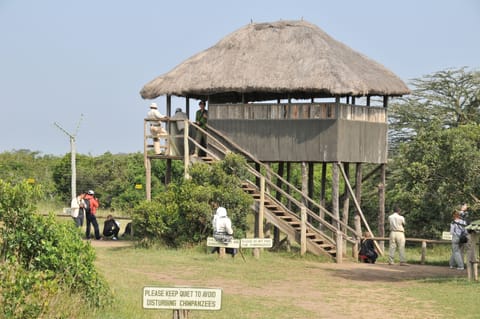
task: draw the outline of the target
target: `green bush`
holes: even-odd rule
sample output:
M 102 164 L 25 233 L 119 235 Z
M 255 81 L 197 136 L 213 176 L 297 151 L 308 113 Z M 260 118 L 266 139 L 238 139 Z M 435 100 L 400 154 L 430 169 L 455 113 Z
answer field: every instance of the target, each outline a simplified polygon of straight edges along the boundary
M 105 280 L 99 275 L 94 266 L 95 253 L 90 244 L 82 241 L 80 233 L 73 223 L 58 223 L 53 214 L 46 217 L 35 214 L 33 204 L 40 194 L 41 188 L 24 183 L 13 185 L 0 180 L 0 220 L 3 224 L 0 230 L 1 255 L 0 290 L 0 299 L 3 305 L 3 315 L 7 318 L 36 318 L 51 311 L 50 307 L 59 294 L 64 295 L 80 296 L 85 304 L 91 307 L 101 307 L 107 305 L 111 299 L 111 293 Z
M 241 188 L 241 182 L 245 175 L 245 161 L 240 156 L 231 154 L 222 161 L 211 165 L 203 164 L 196 164 L 192 166 L 189 172 L 191 179 L 184 179 L 171 183 L 164 192 L 153 198 L 151 202 L 143 202 L 135 207 L 132 218 L 136 236 L 141 238 L 141 243 L 148 246 L 156 242 L 161 242 L 166 245 L 175 247 L 199 243 L 212 233 L 211 221 L 213 217 L 214 209 L 217 205 L 227 207 L 228 214 L 232 220 L 234 231 L 234 236 L 238 238 L 244 237 L 248 229 L 247 218 L 252 200 Z

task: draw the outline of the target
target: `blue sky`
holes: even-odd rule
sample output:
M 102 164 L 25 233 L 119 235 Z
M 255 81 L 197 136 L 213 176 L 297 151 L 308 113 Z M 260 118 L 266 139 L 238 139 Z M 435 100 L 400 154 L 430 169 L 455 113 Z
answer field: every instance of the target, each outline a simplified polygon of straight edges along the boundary
M 253 21 L 258 22 L 304 19 L 318 26 L 334 38 L 387 67 L 407 83 L 412 79 L 450 68 L 467 67 L 478 70 L 480 66 L 480 0 L 405 0 L 401 1 L 373 0 L 324 1 L 320 0 L 251 0 L 233 1 L 211 0 L 198 1 L 120 0 L 88 0 L 76 1 L 54 0 L 0 0 L 0 106 L 3 113 L 0 119 L 0 152 L 26 149 L 44 154 L 62 155 L 70 152 L 69 138 L 52 123 L 57 122 L 69 132 L 74 134 L 81 114 L 85 115 L 76 136 L 77 153 L 99 155 L 106 152 L 123 153 L 143 151 L 143 120 L 151 102 L 140 97 L 139 92 L 145 83 L 173 68 L 189 57 L 216 44 L 220 39 Z M 160 107 L 160 111 L 165 112 L 165 97 L 154 100 Z M 182 106 L 182 101 L 174 100 L 173 107 Z

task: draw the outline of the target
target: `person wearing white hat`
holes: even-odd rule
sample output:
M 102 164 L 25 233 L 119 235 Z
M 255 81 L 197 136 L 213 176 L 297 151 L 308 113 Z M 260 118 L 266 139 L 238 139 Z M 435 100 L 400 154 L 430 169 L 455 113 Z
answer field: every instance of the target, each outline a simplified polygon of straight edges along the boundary
M 150 132 L 152 136 L 154 143 L 154 148 L 155 154 L 162 154 L 162 148 L 165 154 L 168 153 L 168 133 L 164 127 L 162 126 L 162 122 L 167 120 L 169 118 L 158 111 L 158 107 L 156 103 L 151 103 L 150 108 L 147 114 L 147 118 L 150 123 Z M 164 141 L 161 144 L 161 138 Z

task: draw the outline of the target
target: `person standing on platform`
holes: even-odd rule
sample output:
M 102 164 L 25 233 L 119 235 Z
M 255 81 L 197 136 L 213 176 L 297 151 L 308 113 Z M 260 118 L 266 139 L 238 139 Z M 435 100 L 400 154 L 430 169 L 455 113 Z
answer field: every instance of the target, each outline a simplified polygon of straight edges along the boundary
M 154 150 L 155 154 L 168 154 L 168 133 L 166 129 L 162 126 L 162 121 L 165 121 L 169 118 L 158 111 L 158 107 L 156 103 L 151 103 L 150 108 L 147 114 L 147 119 L 152 120 L 150 123 L 150 132 L 152 136 L 154 144 Z M 161 138 L 165 140 L 162 146 L 161 142 Z
M 205 109 L 206 105 L 204 100 L 203 102 L 203 100 L 199 102 L 199 109 L 196 113 L 195 122 L 198 126 L 204 130 L 208 129 L 207 128 L 208 114 L 208 110 Z M 206 148 L 207 144 L 207 137 L 205 133 L 197 129 L 196 131 L 195 138 L 196 142 L 202 146 L 204 148 Z M 195 149 L 194 156 L 205 156 L 206 154 L 204 150 L 200 150 L 200 149 L 201 148 L 196 145 Z

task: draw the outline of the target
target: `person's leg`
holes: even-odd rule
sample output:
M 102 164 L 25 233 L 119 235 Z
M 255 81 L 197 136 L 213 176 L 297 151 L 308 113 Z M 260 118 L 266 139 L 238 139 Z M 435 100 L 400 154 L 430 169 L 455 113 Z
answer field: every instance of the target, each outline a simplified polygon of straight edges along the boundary
M 398 237 L 397 237 L 399 249 L 400 261 L 402 263 L 406 263 L 405 248 L 405 238 L 404 233 L 400 232 L 398 232 Z
M 83 210 L 80 210 L 78 217 L 79 221 L 79 227 L 82 227 L 84 223 L 84 214 Z
M 112 233 L 115 238 L 118 238 L 118 236 L 120 229 L 119 227 L 115 227 Z
M 88 214 L 86 216 L 86 238 L 89 239 L 90 239 L 90 235 L 91 221 L 90 216 L 92 215 Z
M 202 146 L 202 147 L 206 148 L 207 144 L 206 135 L 207 134 L 201 133 L 201 138 L 200 143 Z M 200 151 L 199 155 L 203 157 L 207 155 L 205 151 L 204 150 L 200 150 Z
M 463 269 L 464 268 L 464 264 L 461 252 L 461 247 L 459 246 L 458 237 L 456 237 L 452 239 L 452 247 L 453 257 L 457 268 Z
M 95 234 L 95 237 L 98 241 L 101 238 L 99 228 L 99 226 L 95 215 L 92 214 L 91 222 L 93 226 Z
M 202 133 L 198 130 L 196 130 L 195 137 L 196 144 L 197 143 L 201 145 L 202 137 Z M 200 147 L 197 145 L 195 145 L 195 147 L 194 156 L 198 156 L 199 154 Z
M 394 257 L 396 249 L 396 242 L 394 234 L 394 232 L 392 232 L 390 233 L 389 244 L 389 264 L 393 264 L 394 262 Z

